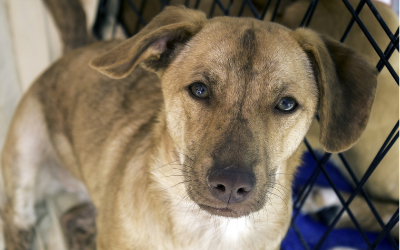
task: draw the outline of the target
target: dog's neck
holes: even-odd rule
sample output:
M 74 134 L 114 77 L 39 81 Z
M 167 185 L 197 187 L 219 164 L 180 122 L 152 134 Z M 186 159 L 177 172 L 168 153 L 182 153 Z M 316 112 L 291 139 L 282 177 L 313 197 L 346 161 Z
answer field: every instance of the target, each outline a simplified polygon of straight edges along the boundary
M 169 207 L 168 214 L 165 215 L 173 226 L 168 229 L 172 230 L 175 249 L 245 249 L 252 245 L 254 250 L 263 247 L 269 249 L 277 249 L 281 240 L 284 235 L 277 235 L 275 228 L 289 226 L 284 224 L 288 221 L 284 219 L 291 210 L 291 204 L 284 203 L 281 197 L 270 197 L 268 198 L 272 203 L 260 211 L 241 218 L 231 218 L 212 215 L 202 209 L 188 197 L 186 190 L 184 177 L 181 170 L 181 166 L 182 162 L 180 154 L 180 150 L 174 143 L 166 128 L 166 123 L 163 115 L 161 115 L 158 122 L 155 127 L 153 140 L 155 146 L 151 156 L 152 160 L 150 166 L 152 188 L 159 194 L 158 197 L 164 200 L 163 202 Z M 288 203 L 292 203 L 289 197 Z M 268 247 L 264 244 L 268 241 Z

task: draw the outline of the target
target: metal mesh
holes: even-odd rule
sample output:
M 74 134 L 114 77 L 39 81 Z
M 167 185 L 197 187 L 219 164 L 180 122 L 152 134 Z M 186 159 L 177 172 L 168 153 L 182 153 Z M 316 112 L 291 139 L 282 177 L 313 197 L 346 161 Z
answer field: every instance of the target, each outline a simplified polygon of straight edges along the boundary
M 295 193 L 293 205 L 294 209 L 291 226 L 305 249 L 321 249 L 328 236 L 332 231 L 342 215 L 346 212 L 363 238 L 368 249 L 379 249 L 379 245 L 382 240 L 387 238 L 394 249 L 399 249 L 398 243 L 389 233 L 399 220 L 399 209 L 395 212 L 387 224 L 379 215 L 370 198 L 363 187 L 366 182 L 380 164 L 382 160 L 398 139 L 399 135 L 399 122 L 397 121 L 392 130 L 388 135 L 363 177 L 359 180 L 343 154 L 338 154 L 354 185 L 354 189 L 349 198 L 344 198 L 338 188 L 332 180 L 325 167 L 332 154 L 324 153 L 321 158 L 313 149 L 306 138 L 304 142 L 312 158 L 316 163 L 316 167 L 303 187 Z M 112 2 L 116 3 L 120 9 L 124 8 L 124 15 L 121 11 L 116 14 L 117 21 L 122 27 L 127 36 L 132 36 L 148 23 L 154 15 L 168 5 L 183 4 L 188 7 L 203 10 L 210 17 L 220 15 L 243 16 L 252 16 L 258 19 L 274 21 L 280 14 L 282 3 L 286 4 L 292 0 L 256 0 L 216 0 L 212 1 L 188 0 L 101 0 L 99 7 L 97 19 L 94 29 L 95 34 L 101 38 L 99 31 L 102 21 L 107 15 L 107 10 L 106 6 Z M 355 23 L 359 26 L 379 57 L 376 67 L 380 73 L 385 67 L 393 77 L 393 83 L 399 85 L 399 78 L 389 61 L 392 54 L 399 52 L 399 27 L 393 34 L 375 7 L 371 0 L 360 0 L 355 10 L 348 0 L 342 0 L 352 17 L 340 40 L 344 42 Z M 301 209 L 315 184 L 317 179 L 322 173 L 336 194 L 342 206 L 316 245 L 310 247 L 306 242 L 301 231 L 297 228 L 296 221 Z M 354 216 L 349 206 L 358 194 L 362 195 L 382 229 L 373 242 L 370 241 Z M 389 44 L 383 50 L 379 47 L 359 16 L 360 12 L 365 8 L 369 8 L 390 40 Z M 307 27 L 311 22 L 320 0 L 311 0 L 306 12 L 298 25 Z

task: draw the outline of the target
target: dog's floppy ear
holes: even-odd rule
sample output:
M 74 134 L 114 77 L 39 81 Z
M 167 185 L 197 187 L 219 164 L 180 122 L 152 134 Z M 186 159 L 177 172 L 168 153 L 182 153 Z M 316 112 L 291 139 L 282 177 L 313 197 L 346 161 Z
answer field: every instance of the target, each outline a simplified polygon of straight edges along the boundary
M 158 15 L 144 28 L 137 34 L 131 38 L 125 41 L 109 52 L 96 58 L 90 62 L 90 66 L 98 70 L 102 73 L 112 78 L 119 79 L 128 76 L 140 63 L 146 68 L 155 72 L 159 72 L 163 70 L 173 58 L 176 54 L 180 46 L 187 41 L 200 30 L 206 20 L 206 15 L 202 12 L 188 9 L 182 6 L 177 7 L 166 7 L 165 10 Z
M 323 148 L 329 152 L 340 152 L 348 149 L 357 142 L 366 127 L 369 117 L 374 99 L 377 85 L 377 69 L 369 63 L 352 49 L 338 42 L 324 36 L 319 35 L 310 29 L 299 28 L 293 32 L 300 45 L 307 54 L 311 62 L 318 85 L 319 92 L 319 105 L 318 112 L 320 119 L 320 142 Z

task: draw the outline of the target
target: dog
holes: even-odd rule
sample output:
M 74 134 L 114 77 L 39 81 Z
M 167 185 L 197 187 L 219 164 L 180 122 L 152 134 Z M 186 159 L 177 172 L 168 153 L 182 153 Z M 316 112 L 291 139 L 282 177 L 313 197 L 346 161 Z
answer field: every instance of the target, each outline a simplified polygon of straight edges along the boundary
M 7 249 L 30 249 L 35 220 L 34 205 L 43 195 L 64 190 L 85 194 L 97 209 L 97 249 L 278 249 L 290 223 L 292 209 L 290 186 L 301 156 L 300 144 L 307 132 L 316 113 L 320 115 L 321 125 L 320 143 L 328 152 L 342 152 L 355 144 L 366 127 L 376 91 L 377 73 L 376 68 L 351 48 L 303 27 L 293 31 L 280 25 L 247 18 L 218 17 L 207 20 L 204 13 L 182 7 L 168 7 L 136 35 L 125 41 L 100 42 L 69 53 L 49 68 L 32 86 L 22 99 L 13 118 L 2 155 L 2 170 L 6 200 L 1 209 L 4 220 Z

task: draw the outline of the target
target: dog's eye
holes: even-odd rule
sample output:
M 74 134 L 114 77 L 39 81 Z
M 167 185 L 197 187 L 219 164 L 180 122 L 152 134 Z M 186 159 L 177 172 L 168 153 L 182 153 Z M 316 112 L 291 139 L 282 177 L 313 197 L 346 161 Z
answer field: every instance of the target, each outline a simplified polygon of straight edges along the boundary
M 202 99 L 210 97 L 209 96 L 209 92 L 206 85 L 200 82 L 196 82 L 192 84 L 189 87 L 190 90 L 193 95 L 199 98 L 203 98 Z
M 297 103 L 295 99 L 289 97 L 285 97 L 281 99 L 277 105 L 276 108 L 282 111 L 289 112 L 287 111 L 292 111 L 297 107 Z

